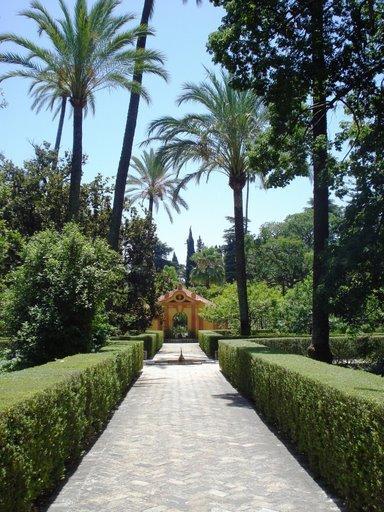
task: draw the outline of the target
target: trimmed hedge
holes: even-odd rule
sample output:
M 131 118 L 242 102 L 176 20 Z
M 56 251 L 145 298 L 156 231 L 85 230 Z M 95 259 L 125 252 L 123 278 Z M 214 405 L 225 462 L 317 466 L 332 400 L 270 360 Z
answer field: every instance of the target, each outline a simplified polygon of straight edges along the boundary
M 67 464 L 76 461 L 93 437 L 101 431 L 111 412 L 124 395 L 131 382 L 140 372 L 143 362 L 143 342 L 114 342 L 98 353 L 76 355 L 40 366 L 6 374 L 0 375 L 0 511 L 5 512 L 26 512 L 30 510 L 32 502 L 45 493 L 52 491 L 64 475 Z
M 149 330 L 145 332 L 151 334 L 156 334 L 157 340 L 156 352 L 162 348 L 164 341 L 164 332 L 160 330 L 160 331 L 153 330 Z
M 377 360 L 384 359 L 384 336 L 376 335 L 362 335 L 355 338 L 348 336 L 332 336 L 330 339 L 330 345 L 334 358 L 335 362 L 348 361 L 359 359 Z M 289 337 L 277 338 L 258 338 L 259 343 L 281 352 L 302 355 L 307 355 L 307 351 L 310 341 L 310 337 L 297 337 L 293 338 Z
M 334 358 L 335 362 L 348 361 L 359 359 L 375 361 L 384 360 L 384 336 L 374 334 L 362 335 L 355 338 L 350 336 L 340 335 L 330 337 L 330 345 Z M 307 355 L 307 350 L 311 340 L 309 336 L 283 335 L 279 336 L 275 334 L 271 337 L 265 334 L 256 334 L 246 338 L 249 339 L 254 339 L 258 342 L 273 349 L 286 353 L 301 355 Z M 203 330 L 198 333 L 199 344 L 201 348 L 208 356 L 213 358 L 218 350 L 218 341 L 222 339 L 245 339 L 241 336 L 224 336 L 220 333 L 216 331 Z
M 268 422 L 276 426 L 284 436 L 294 443 L 307 458 L 315 476 L 319 476 L 339 495 L 346 500 L 351 511 L 368 512 L 382 512 L 384 507 L 384 379 L 363 371 L 347 369 L 330 365 L 297 355 L 277 353 L 252 341 L 232 341 L 219 342 L 219 360 L 222 371 L 232 384 L 254 401 L 257 410 L 263 414 Z
M 162 344 L 160 339 L 160 341 L 157 333 L 153 331 L 154 332 L 149 332 L 143 333 L 136 335 L 129 335 L 129 334 L 121 336 L 117 339 L 124 340 L 139 340 L 144 342 L 144 350 L 146 353 L 147 359 L 152 359 Z
M 205 352 L 208 357 L 213 358 L 218 350 L 218 344 L 219 340 L 226 339 L 244 339 L 244 336 L 238 335 L 231 335 L 228 330 L 217 330 L 213 331 L 209 330 L 198 330 L 198 339 L 200 348 Z M 263 331 L 263 334 L 254 334 L 246 338 L 248 339 L 259 339 L 260 336 L 264 336 L 266 335 Z

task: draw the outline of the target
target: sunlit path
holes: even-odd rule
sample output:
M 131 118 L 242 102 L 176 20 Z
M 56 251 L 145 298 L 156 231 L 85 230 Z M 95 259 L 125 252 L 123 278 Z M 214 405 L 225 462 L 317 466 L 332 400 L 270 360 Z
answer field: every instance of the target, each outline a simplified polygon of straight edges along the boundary
M 247 401 L 240 396 L 221 374 L 217 364 L 207 360 L 196 344 L 166 344 L 155 359 L 158 363 L 145 366 L 143 373 L 128 394 L 101 437 L 87 455 L 49 508 L 49 512 L 175 512 L 179 511 L 208 512 L 242 511 L 263 512 L 328 512 L 340 510 L 306 472 L 284 446 L 264 424 Z M 177 358 L 182 347 L 185 358 L 201 359 L 201 363 L 179 365 L 164 361 Z

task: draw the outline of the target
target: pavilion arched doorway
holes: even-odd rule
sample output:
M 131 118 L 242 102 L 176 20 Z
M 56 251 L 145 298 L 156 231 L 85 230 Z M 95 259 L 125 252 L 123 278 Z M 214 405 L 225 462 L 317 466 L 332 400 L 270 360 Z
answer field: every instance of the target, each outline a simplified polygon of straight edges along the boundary
M 188 318 L 187 314 L 184 312 L 178 312 L 173 316 L 172 327 L 172 331 L 173 337 L 178 338 L 182 338 L 187 337 L 189 333 Z

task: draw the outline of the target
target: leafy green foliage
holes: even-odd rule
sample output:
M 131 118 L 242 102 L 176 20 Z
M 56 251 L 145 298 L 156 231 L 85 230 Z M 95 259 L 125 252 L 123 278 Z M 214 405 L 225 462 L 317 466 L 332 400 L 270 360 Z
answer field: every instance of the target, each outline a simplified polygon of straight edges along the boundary
M 249 304 L 250 308 L 249 312 L 252 330 L 265 329 L 273 329 L 277 327 L 280 316 L 280 312 L 283 301 L 282 295 L 278 289 L 270 287 L 266 284 L 261 282 L 259 283 L 252 283 L 248 284 Z M 221 294 L 214 298 L 214 305 L 206 307 L 202 312 L 201 316 L 211 322 L 226 325 L 234 332 L 239 332 L 240 321 L 239 316 L 237 290 L 235 284 L 228 284 L 223 287 Z
M 338 194 L 349 200 L 343 221 L 340 226 L 339 235 L 332 247 L 332 263 L 329 274 L 329 281 L 332 285 L 332 310 L 350 323 L 355 324 L 363 323 L 374 327 L 383 322 L 384 312 L 382 305 L 384 300 L 384 261 L 383 257 L 384 237 L 383 213 L 384 209 L 384 181 L 383 100 L 383 88 L 364 101 L 357 97 L 350 97 L 348 104 L 354 115 L 354 121 L 344 124 L 338 140 L 340 146 L 349 141 L 349 155 L 339 167 Z
M 233 385 L 252 398 L 257 410 L 261 412 L 268 422 L 276 426 L 281 434 L 296 444 L 301 453 L 305 454 L 312 470 L 342 497 L 346 499 L 351 511 L 362 512 L 380 512 L 384 506 L 382 483 L 384 476 L 384 454 L 382 448 L 384 442 L 383 409 L 384 384 L 382 378 L 360 371 L 341 368 L 329 365 L 300 356 L 269 352 L 267 348 L 248 341 L 219 341 L 219 357 L 221 369 Z
M 192 256 L 192 261 L 194 262 L 195 266 L 191 274 L 191 279 L 194 285 L 200 284 L 204 285 L 208 290 L 212 284 L 221 284 L 224 279 L 224 270 L 222 256 L 218 249 L 211 247 L 203 248 Z
M 8 229 L 6 223 L 0 219 L 0 284 L 1 286 L 1 281 L 7 273 L 15 267 L 21 261 L 21 252 L 24 241 L 22 235 L 18 231 L 14 230 Z
M 31 236 L 39 231 L 50 228 L 61 230 L 66 222 L 66 205 L 68 201 L 70 165 L 68 155 L 58 161 L 56 153 L 50 148 L 49 144 L 45 143 L 41 146 L 34 146 L 35 156 L 24 163 L 22 167 L 18 167 L 4 157 L 0 157 L 0 218 L 6 222 L 6 227 L 26 237 Z M 107 180 L 98 175 L 91 182 L 83 184 L 81 188 L 80 199 L 79 224 L 86 235 L 93 238 L 97 236 L 103 237 L 107 236 L 111 207 L 111 198 L 112 190 Z
M 175 289 L 179 282 L 179 278 L 175 267 L 171 266 L 165 266 L 162 270 L 156 273 L 155 283 L 156 293 L 157 298 L 166 293 Z
M 118 255 L 109 249 L 106 243 L 100 239 L 92 241 L 86 238 L 75 224 L 67 224 L 61 234 L 52 230 L 43 231 L 33 236 L 25 247 L 22 264 L 12 273 L 10 286 L 5 295 L 5 317 L 7 329 L 12 337 L 12 349 L 15 357 L 23 364 L 37 364 L 80 352 L 88 352 L 98 349 L 105 343 L 108 331 L 108 326 L 105 315 L 105 303 L 117 281 L 121 263 Z
M 268 239 L 263 243 L 254 243 L 248 252 L 248 274 L 252 277 L 262 280 L 273 286 L 280 286 L 284 296 L 287 289 L 291 288 L 298 282 L 302 281 L 310 271 L 310 266 L 311 260 L 307 256 L 307 249 L 301 240 L 292 238 L 278 237 Z
M 154 206 L 157 212 L 161 202 L 166 211 L 171 222 L 173 222 L 172 209 L 179 213 L 182 207 L 188 210 L 188 204 L 181 198 L 178 188 L 180 180 L 170 164 L 166 162 L 152 148 L 149 152 L 144 151 L 141 158 L 133 157 L 131 166 L 136 175 L 131 174 L 127 181 L 127 192 L 132 202 L 142 201 L 140 202 L 148 201 L 148 212 L 152 218 Z
M 66 466 L 77 461 L 88 444 L 102 429 L 113 409 L 123 396 L 132 380 L 139 374 L 143 363 L 143 343 L 139 341 L 112 343 L 96 354 L 77 355 L 19 372 L 0 375 L 0 509 L 4 512 L 29 512 L 33 501 L 43 493 L 51 492 L 65 475 Z
M 155 225 L 149 217 L 141 218 L 133 208 L 130 213 L 130 217 L 126 219 L 122 232 L 122 249 L 124 270 L 108 304 L 110 322 L 122 333 L 129 331 L 143 332 L 148 328 L 157 312 L 156 301 L 154 252 L 157 241 Z

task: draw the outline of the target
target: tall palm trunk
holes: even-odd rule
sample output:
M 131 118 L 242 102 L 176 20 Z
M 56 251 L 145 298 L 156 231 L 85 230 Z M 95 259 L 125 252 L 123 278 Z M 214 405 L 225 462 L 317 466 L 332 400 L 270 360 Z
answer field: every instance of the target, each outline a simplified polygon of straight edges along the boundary
M 72 156 L 71 173 L 69 197 L 68 216 L 68 220 L 76 220 L 79 212 L 80 202 L 80 190 L 82 174 L 82 143 L 83 121 L 83 108 L 82 104 L 78 102 L 74 102 L 73 105 L 74 110 L 73 125 L 73 149 Z
M 154 200 L 153 195 L 150 194 L 149 197 L 149 208 L 148 206 L 149 217 L 152 221 L 153 218 L 153 212 Z
M 140 99 L 140 95 L 136 93 L 131 93 L 129 106 L 125 130 L 122 149 L 116 178 L 114 198 L 109 235 L 109 243 L 113 249 L 118 250 L 119 236 L 124 206 L 126 184 L 131 157 L 137 121 Z M 154 5 L 154 0 L 145 0 L 141 20 L 141 25 L 148 25 Z M 142 84 L 143 75 L 139 67 L 135 68 L 133 77 L 133 81 L 137 83 Z M 145 49 L 147 37 L 143 36 L 138 38 L 137 45 L 137 49 Z
M 68 97 L 64 96 L 62 97 L 61 110 L 59 122 L 56 139 L 54 148 L 56 153 L 58 154 L 60 149 L 64 123 L 66 111 L 67 102 L 67 98 Z
M 247 289 L 246 268 L 245 245 L 243 198 L 243 189 L 245 184 L 245 180 L 235 180 L 230 185 L 233 190 L 234 204 L 235 238 L 236 271 L 237 287 L 240 317 L 240 331 L 242 335 L 250 335 L 250 330 L 249 311 Z
M 247 235 L 248 231 L 248 223 L 249 205 L 250 187 L 250 178 L 248 175 L 246 185 L 246 203 L 245 222 L 245 232 Z
M 55 144 L 54 149 L 56 156 L 55 155 L 55 160 L 53 164 L 53 168 L 56 169 L 58 162 L 62 136 L 65 117 L 66 111 L 67 101 L 67 97 L 63 95 L 62 99 L 60 117 L 58 127 Z
M 313 187 L 314 213 L 314 248 L 313 271 L 313 308 L 312 331 L 312 343 L 309 349 L 309 355 L 314 358 L 326 362 L 332 362 L 332 355 L 329 345 L 329 320 L 328 295 L 325 285 L 327 248 L 329 233 L 329 182 L 327 156 L 327 122 L 326 93 L 326 65 L 324 55 L 324 0 L 319 0 L 311 3 L 312 28 L 313 80 L 313 113 L 312 122 L 313 144 L 313 167 L 314 183 Z

